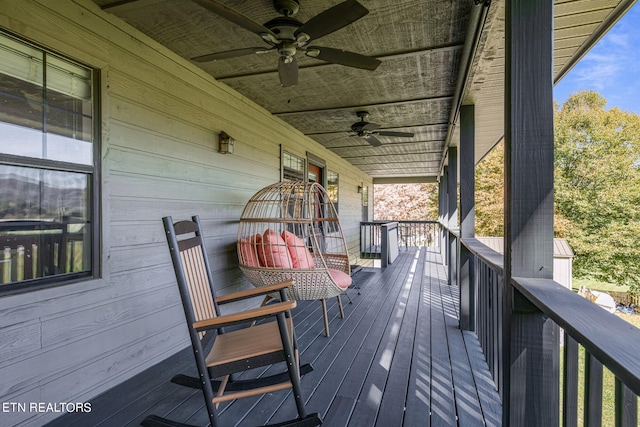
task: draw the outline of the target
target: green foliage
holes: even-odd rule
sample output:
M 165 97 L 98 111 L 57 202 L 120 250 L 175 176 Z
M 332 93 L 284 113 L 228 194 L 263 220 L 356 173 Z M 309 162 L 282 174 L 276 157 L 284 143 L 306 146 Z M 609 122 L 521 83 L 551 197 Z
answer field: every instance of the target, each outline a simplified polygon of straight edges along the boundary
M 556 214 L 567 220 L 571 225 L 561 232 L 568 240 L 576 255 L 574 259 L 574 273 L 576 277 L 590 277 L 600 280 L 628 286 L 631 290 L 640 291 L 640 209 L 640 116 L 616 108 L 605 110 L 606 100 L 595 92 L 589 91 L 572 95 L 555 114 L 555 186 Z
M 476 167 L 475 176 L 475 226 L 476 234 L 480 236 L 485 236 L 500 237 L 504 235 L 504 229 L 503 227 L 504 219 L 504 145 L 501 141 L 487 155 Z
M 575 277 L 592 279 L 628 287 L 633 293 L 640 290 L 640 116 L 615 108 L 605 110 L 606 100 L 596 92 L 586 91 L 571 96 L 561 107 L 555 106 L 555 213 L 554 224 L 556 237 L 566 237 L 575 254 L 573 272 Z M 503 169 L 503 145 L 499 144 L 476 167 L 476 234 L 487 236 L 502 236 L 504 180 Z

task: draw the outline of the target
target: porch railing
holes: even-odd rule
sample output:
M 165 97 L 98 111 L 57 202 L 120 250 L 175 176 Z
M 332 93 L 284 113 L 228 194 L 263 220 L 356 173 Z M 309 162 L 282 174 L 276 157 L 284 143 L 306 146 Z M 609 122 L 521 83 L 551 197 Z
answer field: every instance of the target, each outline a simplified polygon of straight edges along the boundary
M 83 271 L 87 261 L 84 249 L 87 238 L 84 232 L 84 222 L 26 221 L 0 221 L 0 285 L 59 274 Z
M 438 221 L 404 221 L 378 220 L 380 221 L 364 222 L 360 222 L 361 257 L 367 259 L 381 259 L 381 254 L 382 238 L 381 229 L 384 224 L 394 222 L 398 224 L 398 243 L 399 247 L 433 246 L 437 244 Z
M 466 299 L 461 295 L 461 312 L 467 311 L 469 329 L 475 330 L 497 387 L 504 401 L 505 386 L 503 378 L 510 378 L 510 384 L 526 384 L 529 389 L 545 393 L 543 374 L 530 369 L 538 362 L 530 360 L 526 369 L 522 369 L 522 360 L 516 361 L 515 354 L 533 358 L 538 348 L 528 348 L 527 343 L 540 342 L 545 326 L 529 324 L 514 317 L 521 313 L 542 313 L 564 331 L 564 350 L 554 355 L 544 354 L 558 361 L 562 354 L 562 376 L 560 380 L 562 425 L 578 426 L 578 406 L 580 365 L 579 346 L 584 348 L 584 404 L 583 421 L 585 426 L 600 425 L 602 416 L 603 379 L 603 365 L 615 375 L 615 426 L 637 426 L 637 397 L 640 393 L 640 331 L 623 320 L 578 295 L 557 282 L 547 279 L 512 278 L 511 283 L 504 284 L 503 256 L 475 239 L 457 239 L 458 244 L 449 246 L 447 259 L 460 259 L 458 277 L 467 282 L 468 292 L 461 288 L 462 293 L 467 292 Z M 506 293 L 506 286 L 512 286 L 514 314 L 505 318 L 503 311 L 503 297 Z M 511 362 L 505 362 L 503 343 L 511 349 Z M 512 411 L 527 407 L 527 402 L 517 402 L 518 408 L 511 408 Z M 511 324 L 510 331 L 504 331 L 505 320 Z

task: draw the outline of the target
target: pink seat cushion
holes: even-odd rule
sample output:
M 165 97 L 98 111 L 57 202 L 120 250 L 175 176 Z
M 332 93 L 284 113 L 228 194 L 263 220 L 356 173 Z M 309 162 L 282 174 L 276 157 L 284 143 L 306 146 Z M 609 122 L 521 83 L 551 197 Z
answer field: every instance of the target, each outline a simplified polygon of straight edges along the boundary
M 347 288 L 351 285 L 352 281 L 351 276 L 346 273 L 342 271 L 334 269 L 328 269 L 329 274 L 335 283 L 343 290 Z
M 260 265 L 257 252 L 257 242 L 261 242 L 262 236 L 257 234 L 248 238 L 241 239 L 240 244 L 241 264 L 251 267 L 259 267 Z
M 292 261 L 293 268 L 310 269 L 316 267 L 310 252 L 302 240 L 294 234 L 288 231 L 282 231 L 282 237 L 286 244 Z
M 261 243 L 257 245 L 258 253 L 258 258 L 262 266 L 276 268 L 284 268 L 288 269 L 292 268 L 292 260 L 284 240 L 276 231 L 269 229 L 263 234 Z

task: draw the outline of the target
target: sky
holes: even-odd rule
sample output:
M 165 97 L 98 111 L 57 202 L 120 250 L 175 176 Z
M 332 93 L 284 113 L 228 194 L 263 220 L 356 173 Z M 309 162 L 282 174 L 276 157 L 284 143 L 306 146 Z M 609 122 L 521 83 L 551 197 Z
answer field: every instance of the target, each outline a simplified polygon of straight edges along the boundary
M 554 100 L 561 104 L 568 99 L 570 94 L 584 90 L 594 90 L 601 94 L 607 101 L 606 108 L 620 107 L 620 109 L 640 114 L 640 2 L 631 8 L 578 63 L 569 72 L 554 88 Z

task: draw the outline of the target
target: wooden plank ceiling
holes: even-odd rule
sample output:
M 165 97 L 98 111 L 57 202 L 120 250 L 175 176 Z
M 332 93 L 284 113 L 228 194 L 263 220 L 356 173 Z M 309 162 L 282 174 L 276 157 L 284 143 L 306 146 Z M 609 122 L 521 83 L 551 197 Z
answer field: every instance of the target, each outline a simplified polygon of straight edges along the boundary
M 476 103 L 477 142 L 476 159 L 481 159 L 501 137 L 503 132 L 504 17 L 503 2 L 495 0 L 486 5 L 467 0 L 444 2 L 440 0 L 358 0 L 370 13 L 351 24 L 309 43 L 354 52 L 379 59 L 382 63 L 373 71 L 332 64 L 297 53 L 299 80 L 296 86 L 281 87 L 278 76 L 278 53 L 272 52 L 206 62 L 193 63 L 369 174 L 378 182 L 393 181 L 406 182 L 435 180 L 439 174 L 446 145 L 457 145 L 457 110 L 461 103 Z M 253 47 L 270 47 L 260 37 L 198 4 L 210 0 L 124 0 L 92 0 L 97 4 L 186 59 L 217 52 Z M 629 0 L 556 0 L 554 70 L 557 81 L 633 2 Z M 210 3 L 221 3 L 261 24 L 279 16 L 271 0 L 211 0 Z M 377 136 L 382 145 L 376 148 L 350 130 L 350 126 L 359 120 L 356 111 L 369 111 L 367 122 L 378 124 L 382 130 L 413 133 L 414 137 L 395 137 Z M 304 23 L 320 13 L 338 4 L 341 0 L 300 0 L 300 9 L 294 17 Z

